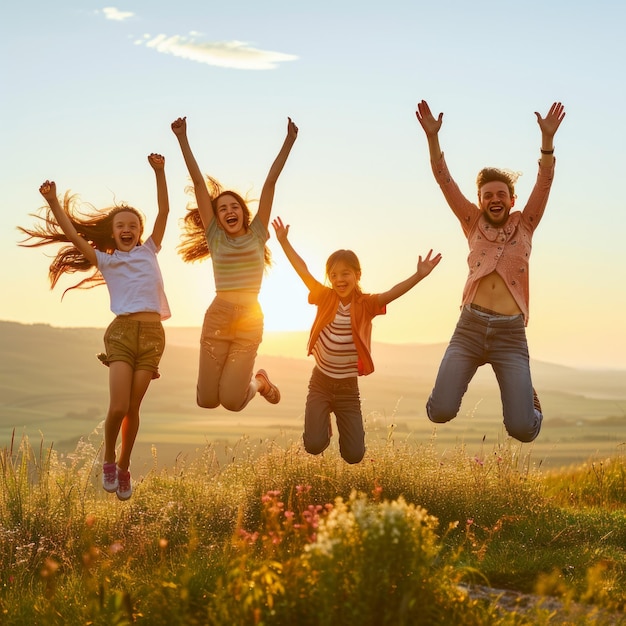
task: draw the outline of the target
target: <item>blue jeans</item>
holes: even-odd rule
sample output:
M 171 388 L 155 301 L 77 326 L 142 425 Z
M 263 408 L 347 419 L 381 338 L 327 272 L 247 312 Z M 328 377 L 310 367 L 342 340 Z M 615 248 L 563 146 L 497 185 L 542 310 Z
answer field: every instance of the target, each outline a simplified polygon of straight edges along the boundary
M 459 411 L 463 396 L 478 367 L 487 363 L 491 364 L 499 384 L 503 409 L 504 425 L 509 435 L 522 442 L 532 442 L 540 432 L 543 415 L 535 409 L 533 403 L 533 388 L 530 371 L 528 348 L 523 315 L 509 316 L 492 315 L 477 311 L 466 306 L 462 311 L 454 333 L 440 365 L 435 384 L 426 406 L 429 419 L 436 423 L 444 423 L 453 419 Z
M 306 403 L 303 440 L 306 451 L 311 454 L 320 454 L 328 447 L 332 433 L 330 417 L 331 411 L 335 414 L 339 436 L 339 447 L 342 458 L 347 462 L 353 464 L 361 461 L 365 453 L 365 436 L 357 377 L 337 379 L 328 376 L 315 367 L 310 378 Z

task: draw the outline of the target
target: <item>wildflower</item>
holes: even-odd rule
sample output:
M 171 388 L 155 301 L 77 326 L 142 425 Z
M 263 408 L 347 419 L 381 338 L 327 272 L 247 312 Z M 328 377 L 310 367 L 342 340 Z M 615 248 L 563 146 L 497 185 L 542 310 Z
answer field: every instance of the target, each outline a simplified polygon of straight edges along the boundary
M 40 577 L 46 581 L 45 595 L 49 599 L 51 599 L 55 592 L 56 586 L 55 576 L 59 568 L 59 563 L 48 557 L 45 560 L 40 572 Z
M 268 534 L 269 539 L 270 538 L 271 542 L 273 545 L 277 545 L 281 543 L 281 538 L 280 534 L 274 531 L 270 531 Z
M 257 540 L 259 536 L 259 533 L 255 531 L 256 532 L 251 533 L 241 528 L 238 531 L 239 536 L 246 542 L 250 545 L 253 545 Z
M 43 578 L 48 578 L 54 576 L 59 568 L 59 563 L 54 560 L 50 558 L 46 558 L 44 563 L 40 571 L 40 576 Z
M 82 558 L 83 560 L 83 564 L 88 571 L 94 563 L 95 564 L 98 559 L 100 555 L 99 549 L 94 546 L 91 546 L 88 551 L 84 553 Z

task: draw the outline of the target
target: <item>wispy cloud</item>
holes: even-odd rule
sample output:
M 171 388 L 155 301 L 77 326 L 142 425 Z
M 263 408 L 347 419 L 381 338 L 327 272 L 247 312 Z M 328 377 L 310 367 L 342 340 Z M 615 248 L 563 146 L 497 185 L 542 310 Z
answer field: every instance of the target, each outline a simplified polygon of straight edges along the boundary
M 134 16 L 134 13 L 126 11 L 122 11 L 114 7 L 106 7 L 101 10 L 104 14 L 106 19 L 116 21 L 123 21 L 130 18 Z
M 238 41 L 224 42 L 212 42 L 202 41 L 195 33 L 191 33 L 189 37 L 176 35 L 168 36 L 161 34 L 156 36 L 145 35 L 134 43 L 138 45 L 144 45 L 159 52 L 214 66 L 229 68 L 249 70 L 260 70 L 275 69 L 280 62 L 296 60 L 297 56 L 278 52 L 261 50 L 251 47 L 247 43 Z

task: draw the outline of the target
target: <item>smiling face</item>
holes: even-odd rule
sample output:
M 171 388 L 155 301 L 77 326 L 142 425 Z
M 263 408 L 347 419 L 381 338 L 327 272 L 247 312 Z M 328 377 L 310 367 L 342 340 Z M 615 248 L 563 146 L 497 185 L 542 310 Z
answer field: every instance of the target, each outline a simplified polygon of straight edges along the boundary
M 247 223 L 244 209 L 238 198 L 228 193 L 224 193 L 215 200 L 215 213 L 220 227 L 231 237 L 238 237 L 246 233 L 247 227 Z
M 360 272 L 357 273 L 349 264 L 342 260 L 338 260 L 328 271 L 328 278 L 332 288 L 337 294 L 344 305 L 351 301 L 354 290 L 358 287 L 358 283 L 360 278 Z
M 130 211 L 122 211 L 117 212 L 114 216 L 112 226 L 112 234 L 117 250 L 128 252 L 140 243 L 142 232 L 142 226 L 140 218 L 134 213 Z
M 512 198 L 508 187 L 506 183 L 498 181 L 492 181 L 484 184 L 480 187 L 478 195 L 479 205 L 486 218 L 492 225 L 500 227 L 505 223 L 514 204 L 514 198 Z

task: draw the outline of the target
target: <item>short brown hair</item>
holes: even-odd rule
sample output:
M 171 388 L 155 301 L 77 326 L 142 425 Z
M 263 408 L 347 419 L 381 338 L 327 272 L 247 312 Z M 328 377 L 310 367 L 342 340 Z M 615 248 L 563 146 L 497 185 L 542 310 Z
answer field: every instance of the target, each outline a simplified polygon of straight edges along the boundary
M 477 176 L 476 182 L 479 193 L 482 186 L 490 182 L 502 182 L 506 184 L 510 192 L 511 198 L 515 198 L 515 190 L 514 186 L 519 176 L 518 173 L 491 167 L 481 169 Z

